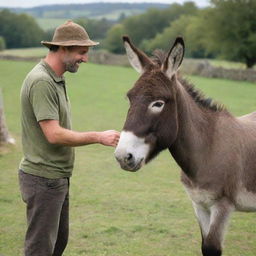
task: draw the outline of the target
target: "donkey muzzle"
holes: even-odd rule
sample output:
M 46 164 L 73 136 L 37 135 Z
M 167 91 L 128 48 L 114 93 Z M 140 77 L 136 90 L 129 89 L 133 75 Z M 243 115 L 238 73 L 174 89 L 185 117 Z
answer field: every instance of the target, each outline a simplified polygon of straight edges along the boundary
M 140 169 L 145 162 L 145 160 L 148 154 L 150 148 L 149 144 L 145 143 L 145 139 L 137 136 L 132 132 L 130 131 L 122 131 L 120 137 L 119 142 L 115 151 L 115 157 L 119 163 L 122 169 L 129 171 L 136 171 Z
M 129 153 L 123 154 L 125 155 L 120 155 L 117 153 L 115 153 L 115 157 L 116 159 L 119 163 L 121 168 L 127 171 L 130 171 L 134 172 L 140 169 L 142 165 L 143 160 L 144 160 L 143 158 L 136 160 L 133 154 Z

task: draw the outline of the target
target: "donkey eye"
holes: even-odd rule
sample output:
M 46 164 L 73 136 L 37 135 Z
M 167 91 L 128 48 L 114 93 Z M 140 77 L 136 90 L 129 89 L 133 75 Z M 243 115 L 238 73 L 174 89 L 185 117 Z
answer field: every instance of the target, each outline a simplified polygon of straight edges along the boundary
M 159 101 L 157 102 L 156 102 L 151 106 L 154 107 L 158 107 L 158 108 L 163 106 L 164 103 Z
M 154 113 L 160 113 L 162 110 L 165 104 L 165 102 L 161 100 L 159 100 L 151 102 L 149 106 L 149 110 Z

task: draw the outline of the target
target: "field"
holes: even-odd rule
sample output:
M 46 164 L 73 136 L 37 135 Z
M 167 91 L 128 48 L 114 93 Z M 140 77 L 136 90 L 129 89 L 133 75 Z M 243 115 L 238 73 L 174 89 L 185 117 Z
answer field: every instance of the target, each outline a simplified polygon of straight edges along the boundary
M 159 157 L 137 173 L 130 173 L 121 170 L 115 160 L 113 154 L 114 149 L 96 145 L 76 148 L 76 162 L 71 184 L 70 235 L 69 243 L 64 255 L 69 256 L 200 256 L 200 233 L 191 204 L 179 180 L 180 172 L 179 168 L 167 152 L 163 152 Z M 3 93 L 6 119 L 10 131 L 17 141 L 16 145 L 5 148 L 0 157 L 0 255 L 7 256 L 21 256 L 26 225 L 25 220 L 25 207 L 20 197 L 17 175 L 17 168 L 22 155 L 20 142 L 19 103 L 19 92 L 22 81 L 29 70 L 34 66 L 34 62 L 15 62 L 0 60 L 0 67 L 1 72 L 0 85 Z M 73 129 L 81 131 L 86 130 L 97 130 L 114 129 L 121 130 L 126 114 L 128 104 L 125 94 L 132 85 L 138 76 L 135 71 L 130 68 L 106 66 L 93 64 L 83 64 L 77 74 L 66 74 L 68 91 L 72 105 L 73 123 Z M 225 104 L 228 109 L 235 115 L 240 115 L 256 110 L 256 84 L 195 77 L 188 78 L 207 95 Z M 230 222 L 225 244 L 224 256 L 256 256 L 256 221 L 255 214 L 234 213 Z
M 36 57 L 40 58 L 45 55 L 46 55 L 48 51 L 46 47 L 35 47 L 31 48 L 11 49 L 5 49 L 7 50 L 0 51 L 0 57 L 3 56 L 9 56 L 22 57 L 20 58 L 27 57 L 25 58 Z M 246 68 L 245 64 L 238 62 L 227 61 L 223 60 L 213 59 L 207 59 L 209 62 L 212 66 L 225 68 L 226 69 L 244 69 Z M 101 51 L 104 52 L 104 49 L 100 50 L 97 50 L 97 47 L 90 52 L 90 55 L 93 55 L 93 52 L 97 52 Z M 205 60 L 207 60 L 205 59 L 191 59 L 199 62 Z M 52 25 L 56 21 L 52 20 L 54 21 L 50 22 Z M 253 68 L 256 69 L 256 67 Z
M 46 47 L 34 47 L 32 48 L 11 49 L 7 49 L 0 52 L 0 56 L 2 55 L 6 56 L 6 55 L 10 56 L 21 57 L 42 57 L 46 55 L 48 50 L 47 49 Z
M 57 27 L 63 24 L 68 20 L 64 18 L 51 18 L 47 17 L 49 18 L 36 18 L 36 20 L 39 26 L 45 31 L 49 30 L 53 30 Z

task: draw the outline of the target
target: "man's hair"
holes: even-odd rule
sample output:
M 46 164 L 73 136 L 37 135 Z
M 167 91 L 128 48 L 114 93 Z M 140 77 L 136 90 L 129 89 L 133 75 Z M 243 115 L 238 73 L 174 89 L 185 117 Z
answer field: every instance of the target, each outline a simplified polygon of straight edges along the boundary
M 72 51 L 73 49 L 77 47 L 78 46 L 66 46 L 66 48 L 68 51 Z
M 57 52 L 59 48 L 59 46 L 57 45 L 50 45 L 49 48 L 49 50 L 53 52 Z
M 50 51 L 53 52 L 57 52 L 60 47 L 59 45 L 50 45 L 49 48 Z M 68 51 L 72 51 L 76 46 L 64 46 Z

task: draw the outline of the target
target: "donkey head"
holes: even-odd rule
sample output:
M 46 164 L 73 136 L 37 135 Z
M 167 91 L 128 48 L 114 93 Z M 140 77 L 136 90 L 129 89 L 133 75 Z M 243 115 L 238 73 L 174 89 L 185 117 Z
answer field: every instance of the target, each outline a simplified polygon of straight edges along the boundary
M 128 37 L 123 37 L 124 44 L 129 61 L 133 68 L 141 74 L 134 87 L 126 94 L 130 102 L 130 106 L 125 124 L 120 137 L 119 143 L 115 151 L 115 157 L 123 169 L 131 171 L 136 171 L 155 156 L 162 150 L 170 147 L 176 138 L 178 130 L 177 108 L 176 101 L 176 72 L 182 61 L 184 54 L 184 43 L 182 38 L 177 38 L 167 56 L 161 62 L 159 58 L 158 61 L 151 60 L 147 55 L 135 47 L 131 42 Z

